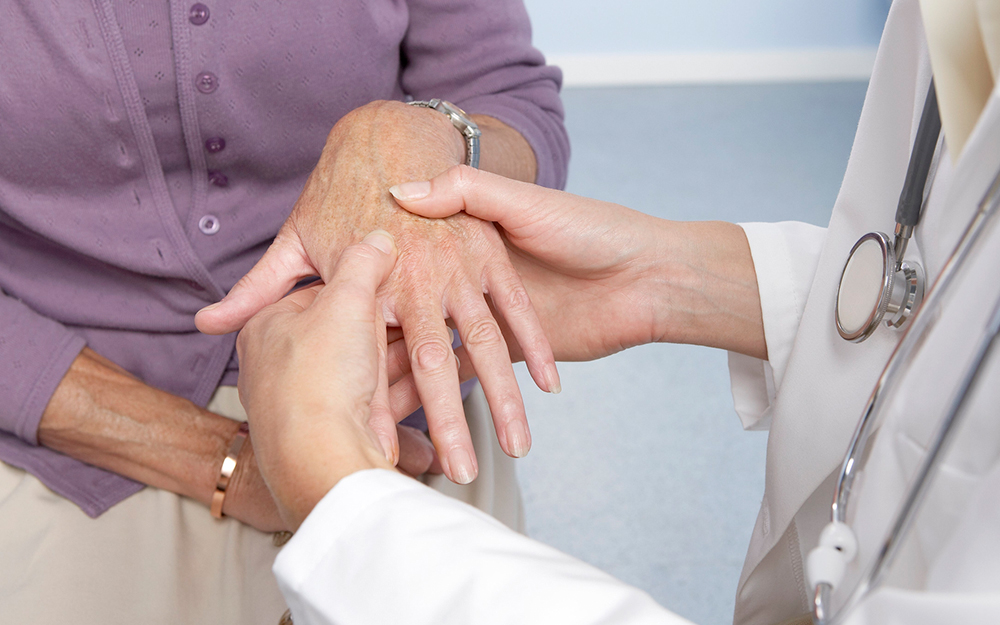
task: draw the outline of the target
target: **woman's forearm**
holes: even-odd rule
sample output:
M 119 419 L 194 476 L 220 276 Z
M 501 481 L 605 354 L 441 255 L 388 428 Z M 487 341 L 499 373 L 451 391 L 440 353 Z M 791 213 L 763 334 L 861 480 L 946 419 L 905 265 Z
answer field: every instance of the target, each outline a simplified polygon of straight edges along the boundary
M 661 341 L 704 345 L 733 351 L 764 359 L 767 355 L 758 285 L 748 242 L 741 226 L 726 222 L 676 222 L 660 220 L 654 261 L 651 265 L 655 270 L 649 278 L 657 297 L 659 335 Z
M 39 425 L 38 438 L 40 444 L 80 460 L 150 485 L 168 490 L 208 504 L 214 491 L 220 463 L 238 427 L 238 423 L 207 411 L 184 399 L 144 384 L 110 361 L 86 347 L 76 359 L 49 402 Z
M 535 182 L 537 174 L 537 161 L 533 150 L 525 138 L 517 131 L 497 119 L 482 115 L 473 115 L 472 117 L 482 131 L 480 168 L 512 179 L 527 182 Z

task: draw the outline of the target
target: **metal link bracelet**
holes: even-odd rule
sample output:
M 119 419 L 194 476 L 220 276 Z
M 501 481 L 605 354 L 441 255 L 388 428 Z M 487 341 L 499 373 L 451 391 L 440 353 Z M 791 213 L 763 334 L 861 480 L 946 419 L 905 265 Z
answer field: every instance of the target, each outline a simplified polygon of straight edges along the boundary
M 436 98 L 428 101 L 409 101 L 409 105 L 436 110 L 445 115 L 462 135 L 466 145 L 466 160 L 465 164 L 474 168 L 479 168 L 480 152 L 480 142 L 481 132 L 476 123 L 459 107 L 442 99 Z

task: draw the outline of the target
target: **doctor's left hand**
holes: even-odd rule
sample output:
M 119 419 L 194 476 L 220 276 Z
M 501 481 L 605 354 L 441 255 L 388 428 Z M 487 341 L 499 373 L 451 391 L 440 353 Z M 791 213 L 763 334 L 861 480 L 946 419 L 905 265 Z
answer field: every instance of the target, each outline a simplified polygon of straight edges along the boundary
M 297 291 L 261 311 L 247 323 L 236 341 L 242 370 L 239 379 L 240 398 L 247 412 L 258 465 L 284 521 L 295 530 L 318 502 L 340 479 L 357 471 L 373 468 L 394 469 L 369 422 L 391 419 L 386 368 L 386 327 L 381 306 L 376 303 L 376 292 L 392 270 L 398 252 L 389 233 L 375 232 L 345 250 L 326 286 L 316 286 Z

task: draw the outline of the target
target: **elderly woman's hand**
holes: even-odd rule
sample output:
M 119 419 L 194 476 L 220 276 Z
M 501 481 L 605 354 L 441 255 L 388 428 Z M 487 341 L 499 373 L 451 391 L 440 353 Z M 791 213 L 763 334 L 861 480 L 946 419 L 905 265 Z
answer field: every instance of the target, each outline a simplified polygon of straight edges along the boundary
M 556 390 L 559 385 L 553 355 L 526 293 L 508 257 L 499 233 L 492 224 L 461 214 L 445 220 L 430 220 L 399 210 L 386 190 L 393 184 L 436 174 L 464 159 L 464 143 L 447 118 L 435 111 L 394 102 L 378 102 L 358 109 L 340 121 L 330 134 L 324 153 L 292 213 L 263 258 L 219 304 L 198 313 L 197 327 L 212 334 L 237 330 L 262 307 L 279 299 L 301 278 L 317 274 L 328 281 L 342 249 L 377 227 L 393 234 L 399 246 L 399 262 L 380 292 L 388 324 L 403 327 L 414 381 L 427 416 L 429 430 L 445 473 L 454 481 L 467 484 L 479 472 L 466 422 L 446 319 L 452 318 L 489 401 L 500 445 L 510 456 L 524 456 L 531 442 L 521 397 L 512 369 L 508 347 L 483 294 L 487 294 L 515 337 L 534 380 L 544 390 Z M 392 438 L 391 427 L 383 431 Z
M 376 300 L 376 290 L 391 272 L 397 254 L 391 238 L 384 233 L 374 233 L 346 249 L 324 288 L 320 285 L 298 291 L 263 309 L 246 324 L 237 341 L 241 367 L 239 383 L 241 401 L 246 409 L 257 462 L 281 516 L 291 529 L 297 528 L 319 500 L 343 477 L 360 470 L 372 468 L 392 469 L 377 435 L 368 425 L 374 414 L 389 410 L 385 310 Z
M 590 360 L 636 345 L 657 341 L 691 343 L 711 346 L 767 358 L 755 271 L 746 237 L 738 225 L 721 222 L 673 222 L 646 215 L 622 206 L 521 183 L 459 165 L 429 181 L 407 183 L 391 189 L 399 204 L 418 215 L 451 219 L 463 213 L 500 224 L 512 259 L 528 290 L 556 356 L 561 360 Z

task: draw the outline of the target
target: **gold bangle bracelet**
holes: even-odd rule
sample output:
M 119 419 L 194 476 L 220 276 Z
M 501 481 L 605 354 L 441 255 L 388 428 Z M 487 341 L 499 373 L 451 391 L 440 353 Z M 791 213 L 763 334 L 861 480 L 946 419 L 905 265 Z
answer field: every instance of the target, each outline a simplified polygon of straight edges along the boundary
M 230 481 L 236 467 L 238 456 L 248 436 L 249 428 L 247 422 L 242 422 L 230 445 L 227 455 L 223 461 L 215 492 L 213 493 L 210 510 L 212 516 L 218 519 L 223 517 L 222 508 Z

